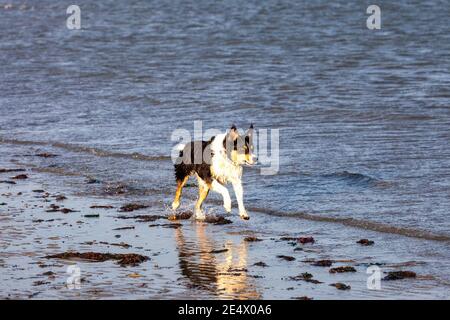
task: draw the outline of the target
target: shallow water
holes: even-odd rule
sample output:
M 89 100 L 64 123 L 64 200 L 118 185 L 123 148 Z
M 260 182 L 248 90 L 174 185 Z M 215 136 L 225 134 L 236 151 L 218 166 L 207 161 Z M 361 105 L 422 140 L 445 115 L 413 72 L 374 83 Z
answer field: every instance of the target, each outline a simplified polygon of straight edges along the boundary
M 39 168 L 30 168 L 25 173 L 30 177 L 11 186 L 0 184 L 2 200 L 0 212 L 0 299 L 7 299 L 203 299 L 207 298 L 234 299 L 294 299 L 305 296 L 316 299 L 446 299 L 450 282 L 448 278 L 449 270 L 445 243 L 411 238 L 407 243 L 401 236 L 294 218 L 274 219 L 272 215 L 250 212 L 252 224 L 241 220 L 237 215 L 227 216 L 233 223 L 224 225 L 216 225 L 188 220 L 171 222 L 164 219 L 146 222 L 131 218 L 136 215 L 166 215 L 172 212 L 158 203 L 142 202 L 150 207 L 127 213 L 117 211 L 130 199 L 123 195 L 75 195 L 73 185 L 86 183 L 83 177 L 41 172 Z M 139 265 L 122 267 L 113 261 L 98 262 L 76 259 L 50 259 L 45 257 L 68 251 L 110 253 L 137 253 L 150 258 Z M 389 271 L 410 270 L 417 273 L 417 278 L 395 281 L 381 281 L 381 290 L 368 290 L 367 285 L 367 267 L 373 264 L 379 265 L 382 278 Z M 355 272 L 331 275 L 329 268 L 313 266 L 312 262 L 320 259 L 333 259 L 333 266 L 354 266 Z M 67 287 L 71 266 L 79 268 L 81 283 L 75 288 Z M 314 236 L 315 243 L 303 245 L 281 239 L 285 237 Z M 291 279 L 304 272 L 311 273 L 318 284 Z M 52 205 L 76 210 L 66 214 L 48 211 Z M 329 285 L 340 281 L 351 286 L 351 290 L 341 291 Z M 355 242 L 366 236 L 376 243 L 372 246 L 361 246 Z M 218 213 L 217 206 L 208 205 L 207 210 L 209 215 Z M 253 242 L 245 241 L 248 236 L 257 237 L 260 241 Z M 293 261 L 280 260 L 279 255 L 291 256 Z M 194 202 L 185 200 L 184 208 L 190 208 Z M 66 200 L 57 201 L 55 196 L 65 194 Z M 5 164 L 1 156 L 0 165 L 14 166 L 8 160 Z M 109 208 L 92 208 L 93 205 L 107 205 Z
M 232 122 L 243 128 L 253 121 L 257 128 L 280 129 L 280 170 L 277 175 L 261 176 L 258 169 L 245 169 L 246 204 L 253 212 L 267 213 L 275 222 L 288 216 L 335 223 L 337 233 L 343 224 L 362 229 L 404 235 L 423 241 L 449 242 L 448 210 L 450 203 L 450 150 L 449 145 L 450 99 L 450 48 L 449 5 L 444 1 L 417 1 L 377 2 L 382 10 L 382 30 L 370 31 L 365 26 L 367 2 L 232 1 L 221 4 L 202 1 L 158 1 L 96 2 L 78 1 L 82 11 L 82 31 L 70 31 L 65 28 L 66 4 L 44 1 L 14 2 L 11 9 L 0 8 L 0 111 L 0 150 L 14 159 L 48 172 L 97 179 L 99 183 L 85 185 L 84 180 L 64 182 L 81 195 L 110 195 L 119 192 L 121 197 L 149 201 L 163 208 L 169 205 L 174 186 L 170 152 L 174 144 L 169 137 L 176 128 L 193 129 L 193 120 L 202 120 L 204 128 L 227 129 Z M 449 260 L 449 249 L 428 252 L 436 258 Z M 59 157 L 43 159 L 29 156 L 38 152 L 54 152 Z M 187 190 L 186 196 L 194 200 L 195 190 Z M 399 237 L 396 241 L 410 242 L 410 238 Z M 409 249 L 411 254 L 419 253 L 419 247 Z

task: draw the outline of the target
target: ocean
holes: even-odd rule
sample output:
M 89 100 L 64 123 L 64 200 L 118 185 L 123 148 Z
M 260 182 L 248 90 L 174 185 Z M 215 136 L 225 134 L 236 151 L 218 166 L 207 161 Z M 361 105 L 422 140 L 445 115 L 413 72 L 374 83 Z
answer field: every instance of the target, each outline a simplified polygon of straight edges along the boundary
M 264 214 L 277 223 L 284 220 L 288 232 L 291 219 L 319 222 L 338 233 L 349 227 L 392 236 L 407 248 L 409 254 L 425 261 L 450 261 L 450 222 L 450 73 L 450 8 L 446 1 L 376 1 L 382 12 L 381 30 L 369 30 L 366 26 L 368 1 L 235 1 L 217 2 L 201 0 L 173 1 L 76 1 L 81 10 L 81 30 L 69 30 L 66 25 L 68 1 L 12 1 L 13 8 L 0 7 L 0 149 L 4 156 L 46 172 L 84 178 L 73 181 L 58 182 L 80 195 L 120 197 L 132 201 L 146 201 L 163 210 L 168 210 L 176 186 L 170 154 L 175 144 L 170 135 L 177 129 L 193 130 L 195 121 L 201 121 L 204 129 L 226 130 L 233 124 L 244 130 L 253 122 L 256 130 L 279 130 L 279 170 L 271 175 L 261 175 L 262 164 L 244 170 L 245 202 L 250 215 Z M 196 196 L 196 188 L 186 188 L 184 208 L 190 208 Z M 220 197 L 211 194 L 205 205 L 220 212 Z M 435 272 L 447 286 L 450 282 L 448 269 Z M 31 157 L 38 152 L 58 154 L 53 158 Z M 412 247 L 407 245 L 411 240 L 423 245 Z

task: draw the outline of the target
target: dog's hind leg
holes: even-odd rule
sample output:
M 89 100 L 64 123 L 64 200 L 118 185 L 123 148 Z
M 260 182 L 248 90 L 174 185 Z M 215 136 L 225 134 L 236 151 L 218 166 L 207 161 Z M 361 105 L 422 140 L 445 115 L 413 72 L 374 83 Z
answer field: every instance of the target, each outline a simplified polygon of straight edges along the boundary
M 199 196 L 195 206 L 195 216 L 197 220 L 203 220 L 205 219 L 205 215 L 202 210 L 202 204 L 203 202 L 206 198 L 208 194 L 211 187 L 211 185 L 209 184 L 199 177 L 198 176 Z
M 172 204 L 172 209 L 175 210 L 180 206 L 180 199 L 182 194 L 182 190 L 184 186 L 188 180 L 189 178 L 189 174 L 182 179 L 181 180 L 177 179 L 177 187 L 174 200 Z
M 222 195 L 224 204 L 223 205 L 227 213 L 230 213 L 231 211 L 231 199 L 227 188 L 219 182 L 213 178 L 211 186 L 211 190 L 212 190 Z

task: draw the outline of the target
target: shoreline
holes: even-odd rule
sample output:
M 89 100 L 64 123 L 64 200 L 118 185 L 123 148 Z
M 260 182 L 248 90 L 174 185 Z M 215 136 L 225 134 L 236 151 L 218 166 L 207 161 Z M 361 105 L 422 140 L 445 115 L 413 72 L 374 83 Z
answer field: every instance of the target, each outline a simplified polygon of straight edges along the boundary
M 400 236 L 307 220 L 276 218 L 249 210 L 251 221 L 241 221 L 235 213 L 224 217 L 231 220 L 232 224 L 218 225 L 188 220 L 170 221 L 162 217 L 152 221 L 141 219 L 119 219 L 120 215 L 139 216 L 168 216 L 171 212 L 165 209 L 160 200 L 138 202 L 149 207 L 129 212 L 120 212 L 119 208 L 133 201 L 119 197 L 80 196 L 70 187 L 56 189 L 56 185 L 62 185 L 77 177 L 58 176 L 27 169 L 28 179 L 14 180 L 15 184 L 0 184 L 2 200 L 0 223 L 2 229 L 0 263 L 2 270 L 1 297 L 5 299 L 94 299 L 113 298 L 136 299 L 400 299 L 422 299 L 445 298 L 450 285 L 433 272 L 438 268 L 433 259 L 426 261 L 426 255 L 416 256 L 413 248 L 420 247 L 425 252 L 430 248 L 444 244 L 416 239 L 405 240 Z M 113 261 L 94 262 L 77 259 L 49 259 L 44 257 L 66 252 L 128 254 L 139 254 L 150 259 L 134 266 L 121 266 Z M 379 265 L 384 277 L 391 271 L 414 271 L 417 278 L 392 281 L 381 281 L 382 290 L 367 290 L 367 267 L 371 265 Z M 68 289 L 66 283 L 68 276 L 67 267 L 74 264 L 80 267 L 81 278 L 80 289 Z M 331 273 L 331 268 L 352 267 L 355 272 Z M 366 246 L 355 243 L 364 237 L 374 241 L 374 245 Z M 302 243 L 293 239 L 313 237 L 315 243 Z M 330 260 L 333 265 L 321 266 L 314 265 L 323 260 Z M 213 213 L 220 210 L 210 203 L 206 210 Z M 1 180 L 8 180 L 14 173 L 2 173 Z M 191 200 L 185 199 L 183 210 L 189 208 Z M 58 211 L 64 208 L 74 211 L 65 213 Z M 15 167 L 3 165 L 6 169 Z
M 278 211 L 268 208 L 264 208 L 247 206 L 250 211 L 270 215 L 276 217 L 293 218 L 321 222 L 340 224 L 347 227 L 359 228 L 365 230 L 399 235 L 413 238 L 450 243 L 450 236 L 442 233 L 435 233 L 429 230 L 412 228 L 399 226 L 392 226 L 388 224 L 369 220 L 362 220 L 353 218 L 318 215 L 313 215 L 306 212 L 287 212 Z M 170 160 L 170 157 L 161 155 L 151 156 L 139 153 L 133 153 L 113 152 L 99 148 L 58 142 L 46 141 L 19 140 L 0 137 L 0 143 L 18 146 L 31 146 L 50 147 L 76 153 L 81 153 L 91 155 L 98 157 L 105 157 L 116 158 L 139 161 L 163 161 Z M 44 167 L 39 167 L 34 164 L 26 163 L 24 167 L 31 167 L 31 170 L 43 173 L 58 174 L 68 176 L 83 176 L 87 179 L 93 179 L 88 176 L 63 170 L 59 168 Z M 51 153 L 43 153 L 39 154 L 30 154 L 26 156 L 36 156 L 44 158 L 51 158 L 59 156 Z M 162 193 L 172 195 L 172 190 L 163 190 Z M 221 200 L 217 201 L 212 200 L 217 206 L 221 207 Z M 187 199 L 194 201 L 195 197 Z M 184 197 L 189 197 L 189 195 L 184 195 Z M 18 161 L 16 164 L 21 165 Z

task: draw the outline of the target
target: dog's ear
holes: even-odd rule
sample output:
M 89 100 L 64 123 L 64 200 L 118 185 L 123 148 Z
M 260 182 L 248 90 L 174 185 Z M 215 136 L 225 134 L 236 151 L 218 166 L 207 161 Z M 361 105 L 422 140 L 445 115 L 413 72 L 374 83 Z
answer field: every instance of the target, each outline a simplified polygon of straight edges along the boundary
M 235 125 L 233 124 L 228 135 L 231 140 L 233 141 L 237 140 L 237 139 L 239 136 L 239 134 Z
M 254 130 L 253 123 L 252 123 L 247 131 L 245 135 L 245 140 L 248 145 L 253 140 L 253 136 Z

